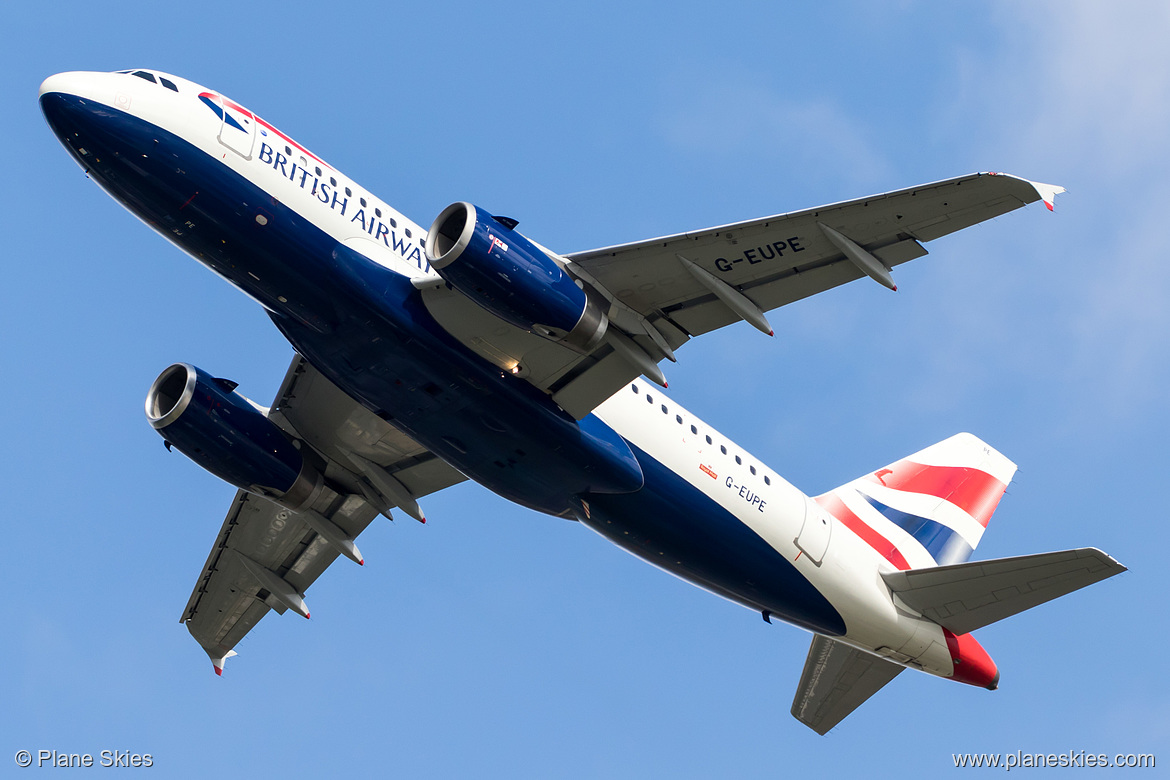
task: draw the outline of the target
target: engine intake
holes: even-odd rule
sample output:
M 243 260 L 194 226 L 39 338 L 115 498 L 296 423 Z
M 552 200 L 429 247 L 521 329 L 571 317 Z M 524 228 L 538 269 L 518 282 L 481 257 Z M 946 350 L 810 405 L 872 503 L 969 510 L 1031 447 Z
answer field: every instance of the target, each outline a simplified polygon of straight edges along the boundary
M 608 325 L 608 319 L 602 307 L 547 254 L 521 234 L 512 229 L 513 221 L 495 217 L 468 202 L 457 202 L 447 207 L 432 224 L 426 243 L 427 260 L 440 276 L 467 297 L 502 319 L 525 330 L 584 352 L 589 352 L 600 343 Z
M 273 422 L 249 400 L 235 392 L 236 382 L 216 378 L 189 364 L 177 363 L 164 370 L 152 384 L 145 403 L 146 417 L 167 443 L 219 478 L 245 491 L 269 498 L 293 509 L 299 509 L 308 503 L 324 482 L 319 474 Z

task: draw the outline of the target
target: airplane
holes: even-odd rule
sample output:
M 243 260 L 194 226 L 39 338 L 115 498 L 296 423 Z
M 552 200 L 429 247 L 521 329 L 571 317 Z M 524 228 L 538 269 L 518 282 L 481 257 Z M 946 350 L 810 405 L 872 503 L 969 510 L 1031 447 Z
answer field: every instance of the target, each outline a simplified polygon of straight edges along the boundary
M 220 93 L 154 69 L 54 74 L 40 85 L 39 104 L 52 131 L 93 182 L 161 235 L 259 303 L 296 353 L 271 408 L 239 394 L 236 383 L 182 362 L 166 367 L 149 388 L 145 415 L 167 444 L 238 489 L 181 618 L 219 673 L 241 639 L 270 611 L 310 616 L 304 593 L 336 558 L 365 563 L 355 538 L 377 517 L 399 512 L 425 523 L 420 498 L 468 479 L 530 510 L 576 521 L 643 560 L 760 615 L 803 628 L 814 634 L 790 712 L 822 736 L 906 668 L 992 690 L 1000 672 L 972 631 L 1126 570 L 1101 550 L 1085 548 L 984 561 L 969 560 L 1016 470 L 1014 463 L 972 434 L 960 433 L 818 496 L 808 496 L 668 396 L 662 364 L 691 338 L 742 321 L 772 336 L 766 311 L 865 277 L 896 291 L 891 269 L 927 254 L 924 243 L 1040 200 L 1051 210 L 1059 188 L 1000 173 L 979 173 L 825 206 L 568 254 L 554 252 L 517 231 L 517 220 L 456 201 L 424 229 L 259 116 Z

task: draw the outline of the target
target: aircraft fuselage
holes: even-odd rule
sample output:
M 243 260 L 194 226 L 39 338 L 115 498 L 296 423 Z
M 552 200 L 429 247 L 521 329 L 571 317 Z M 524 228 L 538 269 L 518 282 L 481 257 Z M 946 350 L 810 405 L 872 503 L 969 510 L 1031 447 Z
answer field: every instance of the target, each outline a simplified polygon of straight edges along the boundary
M 484 361 L 441 328 L 427 310 L 414 282 L 433 277 L 422 248 L 426 231 L 247 110 L 189 81 L 167 76 L 176 90 L 127 74 L 75 73 L 52 77 L 42 88 L 41 106 L 53 130 L 93 180 L 148 225 L 261 304 L 293 347 L 334 384 L 470 478 L 512 501 L 552 515 L 575 518 L 624 549 L 680 577 L 760 613 L 848 643 L 943 677 L 953 677 L 956 661 L 939 626 L 895 605 L 877 573 L 894 569 L 882 555 L 788 482 L 647 383 L 635 381 L 578 423 L 540 390 Z

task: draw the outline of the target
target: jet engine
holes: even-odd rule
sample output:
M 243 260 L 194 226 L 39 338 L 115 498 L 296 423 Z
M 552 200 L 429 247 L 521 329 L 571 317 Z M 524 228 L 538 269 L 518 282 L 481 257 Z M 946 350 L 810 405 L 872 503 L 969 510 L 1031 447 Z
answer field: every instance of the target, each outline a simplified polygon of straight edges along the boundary
M 609 323 L 605 311 L 551 257 L 514 229 L 515 221 L 495 216 L 467 202 L 457 202 L 446 208 L 433 223 L 426 242 L 427 260 L 440 276 L 467 297 L 502 319 L 525 330 L 584 352 L 589 352 L 600 343 Z
M 322 478 L 278 427 L 254 403 L 235 392 L 236 382 L 215 378 L 189 364 L 177 363 L 164 370 L 152 384 L 145 403 L 148 420 L 170 447 L 174 447 L 211 473 L 242 490 L 262 496 L 294 509 L 305 506 L 323 483 Z

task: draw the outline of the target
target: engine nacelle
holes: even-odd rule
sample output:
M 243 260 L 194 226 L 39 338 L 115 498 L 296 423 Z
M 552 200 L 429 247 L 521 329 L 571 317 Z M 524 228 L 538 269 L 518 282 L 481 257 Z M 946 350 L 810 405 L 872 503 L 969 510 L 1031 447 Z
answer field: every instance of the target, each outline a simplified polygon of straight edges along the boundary
M 457 202 L 446 208 L 433 223 L 426 242 L 427 260 L 440 276 L 467 297 L 502 319 L 525 330 L 584 352 L 589 352 L 602 340 L 609 322 L 604 310 L 549 256 L 509 225 L 468 202 Z
M 234 391 L 237 384 L 228 380 L 214 378 L 194 366 L 178 363 L 166 368 L 153 383 L 146 399 L 145 408 L 148 420 L 166 442 L 221 479 L 245 491 L 269 498 L 294 510 L 306 506 L 323 484 L 322 478 L 278 427 L 247 399 Z

